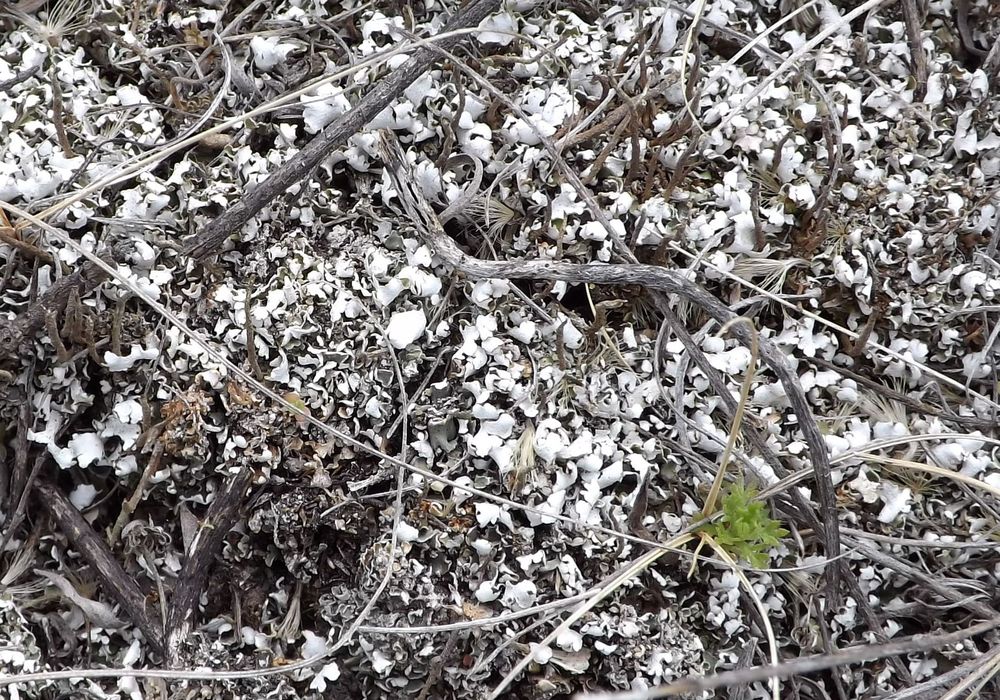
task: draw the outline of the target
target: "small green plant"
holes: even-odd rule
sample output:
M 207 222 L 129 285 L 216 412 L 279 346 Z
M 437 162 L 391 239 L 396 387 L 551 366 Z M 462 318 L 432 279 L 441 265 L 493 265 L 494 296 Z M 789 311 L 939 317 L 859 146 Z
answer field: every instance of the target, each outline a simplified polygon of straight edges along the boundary
M 777 546 L 788 531 L 781 527 L 779 522 L 771 518 L 763 502 L 754 500 L 755 491 L 740 484 L 733 484 L 727 491 L 722 500 L 723 515 L 716 521 L 705 526 L 704 531 L 723 549 L 745 560 L 756 568 L 765 568 L 769 560 L 767 552 L 772 547 Z

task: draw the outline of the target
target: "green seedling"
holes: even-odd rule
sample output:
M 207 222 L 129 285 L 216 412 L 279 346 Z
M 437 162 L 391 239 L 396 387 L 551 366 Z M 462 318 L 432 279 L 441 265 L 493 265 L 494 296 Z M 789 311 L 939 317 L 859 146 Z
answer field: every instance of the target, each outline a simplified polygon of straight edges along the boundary
M 780 544 L 781 538 L 787 535 L 788 531 L 781 527 L 779 522 L 771 518 L 766 506 L 762 501 L 753 500 L 757 492 L 738 483 L 732 485 L 727 491 L 722 500 L 722 515 L 715 521 L 705 526 L 703 530 L 721 547 L 758 568 L 765 568 L 769 561 L 768 550 Z

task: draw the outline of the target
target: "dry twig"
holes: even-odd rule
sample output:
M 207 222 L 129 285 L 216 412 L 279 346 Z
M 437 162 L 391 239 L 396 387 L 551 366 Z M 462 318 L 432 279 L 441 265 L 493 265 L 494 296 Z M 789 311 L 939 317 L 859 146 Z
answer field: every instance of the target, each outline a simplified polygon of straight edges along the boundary
M 229 478 L 213 500 L 187 555 L 178 579 L 178 584 L 171 601 L 171 607 L 166 629 L 166 646 L 169 664 L 178 663 L 182 646 L 190 631 L 193 613 L 203 589 L 204 583 L 212 568 L 212 563 L 224 540 L 238 519 L 246 491 L 250 484 L 252 475 L 251 470 L 245 466 L 238 474 Z
M 903 12 L 908 44 L 911 57 L 910 63 L 916 85 L 914 91 L 914 102 L 922 102 L 926 94 L 929 74 L 926 54 L 922 44 L 922 27 L 916 0 L 902 0 Z
M 162 632 L 160 624 L 152 618 L 149 612 L 146 597 L 131 576 L 126 572 L 115 558 L 104 541 L 97 535 L 75 506 L 67 498 L 57 486 L 41 479 L 35 486 L 35 492 L 42 507 L 49 513 L 72 544 L 88 562 L 96 575 L 103 581 L 107 590 L 120 604 L 130 619 L 142 632 L 150 646 L 158 653 L 163 653 Z
M 893 656 L 937 650 L 1000 627 L 1000 617 L 994 617 L 986 621 L 965 629 L 949 633 L 916 635 L 880 645 L 861 644 L 830 654 L 808 656 L 778 664 L 731 671 L 704 677 L 690 677 L 647 691 L 579 696 L 588 700 L 623 700 L 665 697 L 687 694 L 696 694 L 733 685 L 764 681 L 770 678 L 785 678 L 817 672 L 838 666 L 865 662 Z
M 940 696 L 940 688 L 965 677 L 984 665 L 996 661 L 1000 656 L 1000 646 L 995 646 L 984 654 L 965 663 L 947 672 L 938 674 L 927 680 L 907 689 L 883 696 L 881 700 L 938 700 Z
M 971 429 L 989 430 L 996 427 L 996 422 L 989 419 L 984 419 L 973 416 L 961 416 L 903 394 L 888 387 L 876 381 L 859 374 L 848 368 L 838 365 L 818 357 L 812 357 L 809 361 L 819 366 L 837 373 L 875 391 L 891 400 L 904 405 L 919 412 L 938 417 L 945 421 L 967 426 Z
M 216 253 L 223 242 L 262 209 L 296 183 L 309 175 L 319 163 L 397 98 L 399 94 L 432 65 L 436 54 L 427 47 L 416 52 L 407 63 L 391 72 L 382 80 L 352 109 L 333 122 L 314 138 L 293 158 L 277 169 L 268 179 L 245 194 L 239 201 L 216 218 L 199 234 L 186 242 L 181 251 L 200 262 Z M 108 278 L 96 263 L 86 261 L 78 271 L 55 282 L 39 299 L 10 323 L 0 329 L 0 359 L 16 354 L 24 341 L 43 326 L 47 312 L 62 310 L 73 287 L 82 297 Z M 478 25 L 484 18 L 496 10 L 500 0 L 475 0 L 455 15 L 442 31 L 446 36 L 438 41 L 442 46 L 453 47 L 465 37 L 460 34 L 450 36 L 446 33 Z M 104 259 L 111 264 L 124 259 L 127 250 L 115 248 Z
M 8 80 L 0 82 L 0 94 L 5 94 L 18 85 L 39 72 L 41 68 L 41 63 L 25 69 L 21 71 Z
M 876 564 L 886 567 L 916 583 L 922 584 L 939 596 L 962 606 L 979 616 L 986 619 L 992 619 L 997 615 L 997 611 L 976 598 L 968 596 L 942 581 L 882 550 L 851 537 L 848 541 L 862 554 Z
M 663 293 L 678 295 L 699 307 L 723 326 L 737 316 L 732 311 L 700 286 L 671 270 L 644 264 L 576 264 L 553 261 L 484 261 L 466 254 L 449 238 L 420 190 L 403 153 L 394 137 L 383 131 L 382 153 L 394 186 L 412 223 L 434 252 L 449 265 L 472 279 L 523 279 L 622 286 L 637 285 Z M 824 541 L 828 556 L 837 556 L 840 551 L 840 538 L 827 448 L 813 417 L 797 377 L 790 367 L 782 351 L 763 337 L 760 343 L 761 357 L 778 377 L 784 388 L 811 450 L 817 490 L 820 494 Z M 735 324 L 732 333 L 749 348 L 753 342 L 753 333 L 741 324 Z M 835 592 L 836 574 L 832 574 L 829 604 L 834 607 L 839 596 Z

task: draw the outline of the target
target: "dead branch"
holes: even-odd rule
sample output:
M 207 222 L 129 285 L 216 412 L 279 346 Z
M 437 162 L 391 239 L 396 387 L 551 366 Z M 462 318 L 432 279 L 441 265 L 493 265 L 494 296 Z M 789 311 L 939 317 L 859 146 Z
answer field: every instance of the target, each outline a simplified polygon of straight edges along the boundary
M 51 265 L 55 262 L 52 255 L 45 251 L 13 234 L 12 231 L 3 226 L 0 226 L 0 243 L 10 246 L 25 254 L 26 256 L 39 259 L 44 264 Z
M 939 688 L 961 680 L 979 668 L 996 660 L 1000 655 L 1000 646 L 995 646 L 985 653 L 947 672 L 938 674 L 910 688 L 893 693 L 882 697 L 882 700 L 935 700 L 941 697 L 941 692 Z
M 757 640 L 752 637 L 739 653 L 739 657 L 736 668 L 738 670 L 745 669 L 750 667 L 757 649 Z M 730 689 L 730 698 L 733 700 L 747 700 L 751 697 L 750 684 L 737 684 Z
M 14 471 L 12 475 L 8 509 L 9 516 L 6 529 L 0 542 L 0 552 L 4 551 L 23 520 L 34 484 L 50 454 L 44 451 L 38 454 L 30 470 L 27 469 L 29 446 L 27 435 L 32 426 L 31 402 L 25 398 L 22 403 L 18 418 L 18 432 L 15 445 Z M 54 440 L 60 440 L 75 422 L 78 415 L 71 420 L 66 421 L 54 436 Z
M 23 486 L 18 492 L 19 496 L 6 529 L 0 542 L 0 552 L 4 551 L 23 520 L 32 488 L 44 464 L 49 456 L 47 452 L 43 452 L 37 455 L 30 471 L 26 476 Z M 13 493 L 11 499 L 12 503 L 14 499 Z M 16 457 L 20 459 L 21 453 Z
M 868 594 L 863 591 L 858 580 L 855 576 L 844 576 L 851 596 L 855 601 L 868 627 L 875 636 L 878 642 L 884 644 L 889 642 L 889 638 L 886 634 L 883 621 L 873 608 L 868 598 Z M 902 680 L 909 686 L 914 685 L 914 680 L 904 659 L 898 656 L 891 656 L 887 659 Z
M 644 698 L 665 697 L 686 694 L 696 694 L 733 685 L 766 681 L 771 678 L 787 678 L 816 672 L 843 665 L 860 663 L 888 657 L 936 650 L 1000 627 L 1000 617 L 993 617 L 987 621 L 959 631 L 948 633 L 914 635 L 881 645 L 857 645 L 829 654 L 812 655 L 784 662 L 777 665 L 769 665 L 731 671 L 704 677 L 690 677 L 656 688 L 652 694 L 644 694 Z M 594 700 L 602 696 L 591 696 Z
M 916 0 L 902 0 L 902 5 L 910 57 L 911 68 L 915 82 L 914 97 L 914 102 L 922 102 L 926 94 L 928 82 L 928 69 L 927 58 L 922 43 L 922 19 L 919 14 Z
M 826 116 L 821 122 L 824 139 L 826 144 L 828 168 L 818 188 L 819 193 L 813 205 L 803 213 L 799 223 L 799 229 L 809 237 L 818 236 L 825 238 L 826 234 L 826 222 L 828 214 L 827 201 L 836 183 L 835 178 L 839 175 L 843 150 L 843 143 L 835 140 L 842 132 L 838 129 L 834 130 L 831 125 L 839 122 L 840 118 L 835 114 Z M 759 184 L 755 183 L 757 194 L 759 205 Z M 755 228 L 759 217 L 759 210 L 755 215 Z M 762 243 L 763 235 L 757 238 L 758 243 Z M 755 212 L 758 205 L 754 205 Z
M 913 398 L 883 385 L 850 369 L 833 363 L 818 357 L 812 357 L 809 361 L 823 368 L 831 370 L 868 388 L 893 401 L 925 414 L 936 416 L 945 421 L 967 426 L 971 429 L 989 430 L 996 427 L 996 421 L 972 416 L 961 416 L 941 408 Z
M 53 122 L 58 141 L 65 157 L 69 159 L 76 156 L 69 142 L 66 130 L 64 104 L 62 91 L 57 72 L 54 67 L 50 73 L 50 83 L 52 95 L 51 107 Z
M 34 490 L 40 504 L 50 515 L 75 548 L 86 560 L 103 583 L 107 593 L 115 598 L 129 618 L 142 632 L 148 644 L 158 653 L 163 653 L 162 632 L 160 624 L 151 616 L 146 598 L 134 580 L 122 567 L 112 554 L 106 544 L 94 531 L 78 510 L 56 486 L 42 479 L 35 485 Z
M 484 261 L 465 254 L 447 235 L 418 187 L 417 182 L 395 137 L 383 131 L 382 154 L 396 190 L 412 223 L 437 255 L 455 269 L 473 279 L 523 279 L 620 286 L 637 285 L 666 294 L 676 294 L 699 307 L 723 326 L 737 315 L 702 287 L 672 270 L 638 263 L 616 264 L 577 264 L 554 261 Z M 783 352 L 767 339 L 760 338 L 760 354 L 782 384 L 811 451 L 815 479 L 820 498 L 824 542 L 828 556 L 834 557 L 840 554 L 840 535 L 828 452 L 801 387 Z M 749 348 L 754 338 L 744 324 L 735 324 L 731 332 Z M 835 582 L 841 567 L 828 569 L 831 586 L 830 606 L 836 606 Z M 664 298 L 659 305 L 667 306 Z
M 14 453 L 13 462 L 13 468 L 10 475 L 10 481 L 7 487 L 7 500 L 5 504 L 7 514 L 12 512 L 28 478 L 28 468 L 29 442 L 27 436 L 28 431 L 32 429 L 31 418 L 31 403 L 23 396 L 18 416 L 17 432 L 13 444 Z M 0 547 L 0 552 L 4 551 L 5 547 Z
M 975 44 L 969 24 L 969 18 L 971 7 L 971 0 L 956 0 L 955 4 L 956 20 L 962 47 L 969 55 L 981 58 L 985 56 L 986 52 Z
M 81 297 L 95 288 L 106 279 L 106 275 L 97 264 L 87 260 L 76 272 L 61 278 L 50 286 L 37 300 L 10 322 L 0 328 L 0 359 L 16 356 L 24 341 L 45 325 L 46 319 L 50 313 L 61 314 L 74 290 Z M 112 265 L 125 258 L 128 248 L 127 244 L 120 243 L 112 247 L 111 252 L 104 255 L 105 261 Z
M 251 481 L 251 471 L 244 467 L 240 472 L 228 480 L 212 502 L 188 553 L 178 579 L 177 587 L 172 597 L 170 613 L 167 623 L 166 641 L 169 665 L 176 665 L 180 659 L 181 648 L 190 631 L 193 614 L 216 555 L 221 548 L 223 541 L 237 521 L 246 491 Z
M 833 653 L 835 649 L 832 638 L 829 622 L 826 616 L 822 614 L 823 608 L 823 601 L 818 597 L 813 597 L 811 603 L 816 611 L 816 618 L 820 634 L 824 654 L 829 655 Z M 841 678 L 840 667 L 833 667 L 828 675 L 837 693 L 838 700 L 848 700 L 847 691 Z
M 906 577 L 915 583 L 922 584 L 935 593 L 945 599 L 960 605 L 979 616 L 986 619 L 992 619 L 997 615 L 997 611 L 984 603 L 948 585 L 940 579 L 936 578 L 888 553 L 861 540 L 851 538 L 850 542 L 859 552 L 876 564 L 886 567 Z
M 184 244 L 182 251 L 198 260 L 214 253 L 224 241 L 272 201 L 293 185 L 304 178 L 336 148 L 342 145 L 396 99 L 409 85 L 435 62 L 437 54 L 431 46 L 419 50 L 401 67 L 392 71 L 382 80 L 352 109 L 330 124 L 289 161 L 277 169 L 264 182 L 250 190 L 236 203 L 209 224 L 204 230 Z M 499 6 L 499 0 L 474 0 L 454 16 L 443 29 L 444 33 L 476 26 Z M 436 42 L 444 49 L 452 48 L 462 40 L 463 36 L 451 36 Z
M 181 251 L 198 262 L 218 252 L 222 243 L 255 215 L 294 184 L 303 179 L 336 148 L 343 144 L 390 104 L 418 77 L 434 63 L 437 53 L 426 47 L 418 51 L 403 66 L 390 72 L 352 109 L 333 122 L 307 144 L 296 156 L 279 168 L 262 183 L 251 189 L 235 204 L 209 223 L 201 233 L 186 242 Z M 15 355 L 25 340 L 41 328 L 48 312 L 61 312 L 73 288 L 82 297 L 104 281 L 107 276 L 94 264 L 88 261 L 76 272 L 61 279 L 50 287 L 40 299 L 0 330 L 0 359 Z M 455 15 L 441 31 L 448 32 L 476 26 L 499 6 L 499 0 L 474 0 Z M 443 47 L 453 47 L 462 41 L 464 34 L 442 38 L 438 43 Z M 114 252 L 110 257 L 115 260 L 124 259 Z
M 162 441 L 157 440 L 152 449 L 152 453 L 142 474 L 131 496 L 123 503 L 121 511 L 110 531 L 108 537 L 109 545 L 114 548 L 122 531 L 130 521 L 131 516 L 135 511 L 141 501 L 149 481 L 159 468 L 164 449 Z
M 41 64 L 39 64 L 21 71 L 8 80 L 0 82 L 0 94 L 5 94 L 21 83 L 38 73 L 41 68 Z

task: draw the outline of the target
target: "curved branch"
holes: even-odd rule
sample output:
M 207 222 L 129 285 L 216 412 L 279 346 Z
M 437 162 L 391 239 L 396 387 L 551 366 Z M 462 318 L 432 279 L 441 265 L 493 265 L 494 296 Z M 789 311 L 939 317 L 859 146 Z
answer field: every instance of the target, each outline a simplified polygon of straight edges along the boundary
M 738 316 L 701 286 L 672 270 L 647 264 L 579 264 L 556 261 L 484 261 L 464 253 L 445 232 L 434 212 L 420 190 L 415 177 L 398 142 L 390 132 L 382 131 L 381 152 L 394 187 L 411 221 L 435 253 L 450 266 L 473 279 L 493 278 L 556 281 L 620 286 L 638 285 L 648 289 L 679 296 L 698 306 L 722 325 Z M 767 338 L 760 337 L 759 354 L 780 381 L 810 449 L 824 527 L 823 533 L 827 556 L 834 557 L 840 553 L 840 537 L 828 451 L 799 382 L 784 353 Z M 753 333 L 743 324 L 734 324 L 731 331 L 747 348 L 753 343 Z M 833 567 L 829 581 L 835 581 L 837 568 Z

